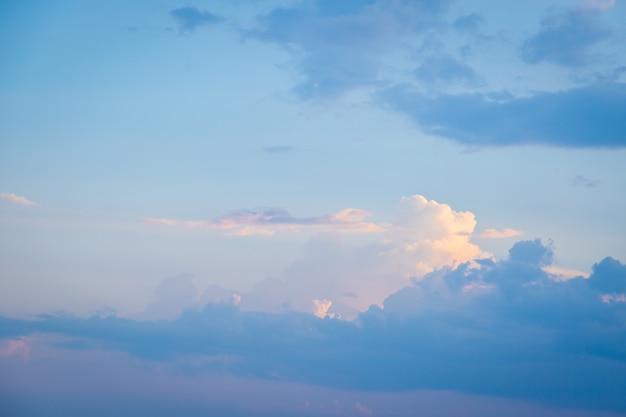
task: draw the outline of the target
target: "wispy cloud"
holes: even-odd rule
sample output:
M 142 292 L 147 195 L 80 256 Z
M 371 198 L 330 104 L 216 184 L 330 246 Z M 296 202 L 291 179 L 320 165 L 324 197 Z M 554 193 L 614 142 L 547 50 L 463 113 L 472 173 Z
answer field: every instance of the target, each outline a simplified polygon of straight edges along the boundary
M 415 42 L 415 35 L 440 24 L 442 15 L 446 12 L 451 0 L 424 0 L 408 2 L 359 0 L 355 1 L 335 1 L 315 0 L 308 2 L 301 2 L 292 6 L 278 7 L 258 17 L 258 26 L 248 31 L 245 36 L 282 46 L 292 55 L 303 80 L 294 87 L 295 93 L 303 99 L 334 98 L 354 89 L 374 86 L 381 82 L 378 71 L 382 65 L 382 58 L 398 45 Z
M 522 57 L 528 64 L 537 64 L 545 61 L 568 67 L 577 67 L 590 62 L 590 50 L 596 44 L 610 36 L 610 30 L 603 25 L 599 18 L 602 10 L 606 9 L 611 3 L 593 2 L 596 7 L 586 7 L 568 10 L 557 13 L 550 14 L 541 21 L 541 29 L 535 34 L 526 39 L 522 47 Z
M 280 230 L 289 230 L 296 231 L 308 229 L 329 229 L 340 231 L 359 233 L 379 232 L 385 229 L 388 225 L 364 221 L 372 215 L 369 211 L 353 208 L 348 208 L 334 214 L 315 217 L 295 217 L 285 210 L 278 208 L 260 208 L 255 210 L 240 210 L 234 211 L 227 215 L 210 220 L 178 220 L 166 218 L 141 218 L 144 222 L 169 226 L 203 227 L 211 229 L 226 230 L 230 234 L 243 236 L 248 235 L 271 235 Z
M 415 70 L 413 74 L 417 80 L 428 85 L 437 85 L 455 83 L 472 86 L 477 86 L 484 83 L 478 74 L 470 67 L 450 55 L 439 55 L 441 56 L 426 57 L 421 64 Z
M 170 11 L 170 15 L 178 21 L 179 25 L 179 30 L 181 33 L 194 31 L 196 28 L 221 22 L 224 19 L 207 11 L 203 11 L 195 7 L 182 7 Z
M 598 9 L 604 11 L 615 6 L 615 0 L 586 0 L 583 4 L 584 9 L 585 8 Z
M 572 181 L 573 185 L 583 187 L 591 188 L 595 188 L 601 185 L 602 181 L 598 180 L 595 180 L 587 178 L 581 175 L 577 175 Z
M 513 237 L 522 235 L 521 231 L 509 228 L 506 228 L 502 230 L 492 229 L 494 228 L 484 229 L 484 231 L 478 235 L 480 237 L 493 239 L 497 239 Z
M 27 197 L 19 196 L 15 195 L 17 194 L 9 193 L 0 193 L 0 198 L 3 199 L 19 204 L 29 206 L 37 206 L 40 204 L 25 198 Z

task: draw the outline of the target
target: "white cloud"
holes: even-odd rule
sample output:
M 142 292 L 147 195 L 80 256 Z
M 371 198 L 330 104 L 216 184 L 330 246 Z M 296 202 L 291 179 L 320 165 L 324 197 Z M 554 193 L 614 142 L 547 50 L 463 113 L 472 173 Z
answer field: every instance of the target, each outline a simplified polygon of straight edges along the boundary
M 15 203 L 28 206 L 37 206 L 40 204 L 25 198 L 27 197 L 19 196 L 15 195 L 17 194 L 9 193 L 0 193 L 0 198 L 3 199 L 8 200 Z
M 355 243 L 337 233 L 323 233 L 313 237 L 305 247 L 301 258 L 294 262 L 279 275 L 259 282 L 250 293 L 244 296 L 241 305 L 246 310 L 280 311 L 291 310 L 303 311 L 318 315 L 335 314 L 346 319 L 352 318 L 372 305 L 381 305 L 385 297 L 406 285 L 410 278 L 420 278 L 437 268 L 458 266 L 462 263 L 490 256 L 470 240 L 476 224 L 475 215 L 468 211 L 455 211 L 449 205 L 430 200 L 420 195 L 401 198 L 398 214 L 391 224 L 371 224 L 379 227 L 379 232 L 367 240 Z M 338 217 L 358 222 L 366 211 L 352 211 Z M 326 304 L 322 300 L 333 300 Z
M 474 214 L 468 211 L 454 211 L 449 205 L 432 200 L 428 200 L 420 194 L 402 198 L 398 217 L 394 223 L 397 228 L 392 233 L 391 239 L 395 243 L 388 253 L 404 266 L 404 276 L 415 276 L 420 277 L 433 270 L 445 266 L 455 267 L 461 263 L 470 261 L 476 258 L 491 256 L 484 252 L 475 244 L 470 241 L 476 222 Z

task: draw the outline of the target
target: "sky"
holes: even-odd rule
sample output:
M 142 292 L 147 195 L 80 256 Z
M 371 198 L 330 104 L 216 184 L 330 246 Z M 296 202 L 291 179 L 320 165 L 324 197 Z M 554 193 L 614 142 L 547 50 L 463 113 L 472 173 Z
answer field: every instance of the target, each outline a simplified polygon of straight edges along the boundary
M 14 416 L 205 416 L 546 416 L 605 417 L 626 416 L 626 84 L 626 2 L 619 0 L 532 0 L 523 2 L 440 0 L 261 0 L 4 1 L 0 6 L 0 414 Z

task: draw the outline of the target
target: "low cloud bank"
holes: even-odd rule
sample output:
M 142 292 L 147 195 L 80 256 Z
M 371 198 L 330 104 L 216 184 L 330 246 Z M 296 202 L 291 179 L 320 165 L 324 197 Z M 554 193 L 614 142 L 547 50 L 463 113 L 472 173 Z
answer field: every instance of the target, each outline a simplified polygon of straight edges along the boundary
M 626 302 L 626 265 L 612 258 L 606 258 L 594 265 L 591 276 L 558 281 L 544 269 L 552 263 L 552 249 L 538 240 L 519 242 L 512 247 L 508 259 L 503 261 L 479 260 L 480 268 L 470 268 L 470 263 L 434 271 L 388 297 L 382 307 L 373 306 L 352 322 L 327 318 L 321 319 L 311 314 L 292 312 L 278 314 L 242 311 L 232 303 L 208 303 L 202 311 L 189 310 L 174 321 L 139 321 L 116 317 L 93 317 L 86 319 L 58 316 L 45 316 L 35 321 L 0 318 L 0 338 L 27 341 L 27 336 L 45 333 L 65 336 L 61 345 L 69 349 L 100 349 L 120 351 L 158 362 L 188 357 L 210 358 L 197 367 L 201 370 L 218 370 L 238 375 L 303 382 L 338 388 L 389 391 L 416 389 L 456 390 L 470 393 L 541 400 L 555 405 L 626 411 Z

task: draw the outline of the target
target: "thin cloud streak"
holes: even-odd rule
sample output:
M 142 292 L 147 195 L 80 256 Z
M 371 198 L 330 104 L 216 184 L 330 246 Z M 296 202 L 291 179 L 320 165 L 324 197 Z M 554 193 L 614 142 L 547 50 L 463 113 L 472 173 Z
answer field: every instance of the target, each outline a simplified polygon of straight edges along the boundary
M 494 228 L 485 229 L 485 230 L 477 236 L 492 239 L 497 239 L 513 237 L 522 235 L 521 231 L 509 228 L 506 228 L 502 230 L 492 229 Z
M 14 203 L 23 205 L 28 206 L 37 206 L 40 204 L 25 198 L 27 197 L 19 196 L 15 195 L 17 194 L 11 193 L 0 193 L 0 198 L 3 199 L 10 201 Z
M 245 236 L 250 235 L 272 235 L 281 230 L 299 231 L 309 229 L 327 229 L 344 232 L 363 233 L 379 232 L 387 229 L 391 226 L 383 223 L 379 224 L 365 221 L 366 217 L 371 217 L 371 212 L 354 208 L 348 208 L 334 214 L 306 218 L 294 217 L 285 210 L 277 208 L 262 208 L 254 210 L 240 210 L 232 212 L 228 215 L 209 220 L 188 221 L 165 218 L 141 218 L 143 222 L 168 226 L 175 226 L 180 225 L 193 228 L 206 228 L 218 230 L 224 230 L 233 235 Z

